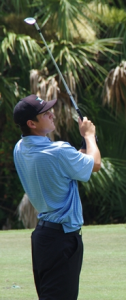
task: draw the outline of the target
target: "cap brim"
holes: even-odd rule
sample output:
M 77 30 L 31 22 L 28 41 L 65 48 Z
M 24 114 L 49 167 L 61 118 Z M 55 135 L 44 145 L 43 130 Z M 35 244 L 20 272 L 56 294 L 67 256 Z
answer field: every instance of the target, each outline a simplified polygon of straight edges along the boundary
M 56 104 L 57 100 L 56 98 L 55 100 L 51 100 L 47 102 L 46 103 L 42 109 L 42 110 L 39 111 L 38 114 L 43 113 L 49 110 Z

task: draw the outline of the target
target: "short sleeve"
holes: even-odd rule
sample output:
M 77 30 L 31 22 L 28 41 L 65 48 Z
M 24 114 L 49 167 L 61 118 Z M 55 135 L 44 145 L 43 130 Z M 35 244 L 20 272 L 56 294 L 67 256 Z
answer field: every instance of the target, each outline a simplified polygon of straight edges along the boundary
M 59 161 L 59 168 L 62 176 L 65 176 L 70 178 L 74 180 L 82 181 L 87 182 L 90 178 L 94 164 L 94 160 L 93 156 L 85 154 L 82 153 L 78 151 L 68 143 L 64 143 L 60 149 L 58 163 Z

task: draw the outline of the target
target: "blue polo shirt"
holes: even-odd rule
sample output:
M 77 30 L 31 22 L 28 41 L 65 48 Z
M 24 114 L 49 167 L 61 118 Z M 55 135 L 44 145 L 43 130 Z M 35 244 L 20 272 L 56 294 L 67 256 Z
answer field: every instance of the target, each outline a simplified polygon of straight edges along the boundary
M 14 149 L 14 163 L 22 185 L 32 204 L 38 212 L 38 219 L 40 218 L 47 221 L 58 223 L 62 223 L 64 232 L 69 232 L 74 231 L 80 228 L 84 222 L 83 220 L 82 207 L 78 190 L 77 180 L 87 182 L 91 175 L 94 164 L 94 160 L 92 156 L 83 154 L 66 142 L 51 142 L 48 137 L 38 136 L 26 136 L 19 140 Z

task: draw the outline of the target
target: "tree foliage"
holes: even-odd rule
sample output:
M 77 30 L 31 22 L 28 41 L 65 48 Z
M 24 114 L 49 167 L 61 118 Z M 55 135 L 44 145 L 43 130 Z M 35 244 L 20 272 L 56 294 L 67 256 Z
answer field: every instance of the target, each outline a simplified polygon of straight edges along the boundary
M 16 218 L 16 209 L 23 195 L 23 191 L 14 167 L 12 154 L 14 145 L 20 137 L 20 130 L 14 126 L 12 115 L 13 107 L 18 100 L 33 91 L 40 94 L 45 90 L 44 99 L 49 99 L 56 93 L 59 100 L 59 105 L 57 115 L 60 114 L 60 123 L 56 123 L 61 132 L 56 132 L 55 139 L 63 138 L 69 141 L 78 149 L 81 142 L 81 138 L 78 131 L 77 118 L 75 111 L 72 107 L 65 90 L 57 73 L 48 53 L 35 28 L 27 25 L 22 20 L 27 17 L 36 17 L 40 27 L 47 41 L 47 43 L 69 86 L 83 114 L 88 116 L 96 125 L 97 129 L 98 141 L 102 156 L 102 166 L 101 171 L 97 174 L 93 174 L 88 184 L 79 183 L 79 188 L 83 206 L 86 223 L 99 223 L 122 222 L 126 222 L 125 179 L 126 171 L 125 167 L 126 163 L 125 112 L 124 114 L 125 100 L 125 80 L 126 42 L 126 22 L 125 3 L 120 0 L 107 1 L 63 0 L 49 0 L 48 3 L 44 0 L 10 1 L 0 1 L 0 58 L 1 62 L 0 79 L 0 133 L 1 141 L 0 150 L 1 158 L 0 163 L 1 167 L 0 172 L 0 188 L 1 192 L 0 201 L 0 227 L 4 224 L 7 218 L 11 219 L 12 227 L 20 226 L 15 222 Z M 104 102 L 112 104 L 103 106 L 103 86 L 106 97 Z M 72 127 L 67 125 L 70 120 L 72 121 Z M 121 104 L 122 109 L 117 112 L 116 108 L 120 107 Z M 69 116 L 68 120 L 65 116 Z M 32 73 L 32 80 L 30 76 Z

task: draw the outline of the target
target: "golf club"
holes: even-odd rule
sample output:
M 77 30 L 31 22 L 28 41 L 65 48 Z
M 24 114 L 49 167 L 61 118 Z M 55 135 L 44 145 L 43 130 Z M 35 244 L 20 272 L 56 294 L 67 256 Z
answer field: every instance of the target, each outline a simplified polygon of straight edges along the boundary
M 24 23 L 25 22 L 30 25 L 35 25 L 35 26 L 41 37 L 44 43 L 51 58 L 54 64 L 61 79 L 68 94 L 73 105 L 79 116 L 82 121 L 83 121 L 83 117 L 73 97 L 63 76 L 51 52 L 46 42 L 38 25 L 36 21 L 37 20 L 31 17 L 28 18 L 24 19 Z M 96 139 L 97 141 L 97 136 Z M 86 143 L 85 144 L 86 146 Z
M 73 105 L 81 119 L 82 121 L 83 119 L 83 117 L 73 97 L 69 89 L 59 68 L 55 61 L 53 56 L 43 36 L 37 23 L 35 19 L 30 17 L 31 18 L 28 18 L 24 19 L 25 22 L 30 25 L 35 25 L 35 26 L 41 37 L 45 45 L 52 60 L 54 64 L 61 79 L 64 85 Z

